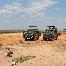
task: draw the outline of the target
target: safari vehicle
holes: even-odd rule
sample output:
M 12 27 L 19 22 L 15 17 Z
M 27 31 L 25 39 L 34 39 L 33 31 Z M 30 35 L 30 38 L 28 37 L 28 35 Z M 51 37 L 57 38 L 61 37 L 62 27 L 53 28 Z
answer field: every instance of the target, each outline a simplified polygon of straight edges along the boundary
M 43 40 L 55 40 L 53 39 L 57 40 L 58 34 L 57 28 L 54 27 L 56 26 L 46 26 L 50 28 L 48 30 L 47 28 L 43 34 Z
M 34 41 L 39 39 L 40 33 L 38 29 L 36 28 L 32 28 L 30 29 L 26 29 L 28 30 L 23 32 L 23 36 L 27 42 L 27 40 L 33 40 L 31 41 L 35 40 Z M 31 27 L 38 27 L 36 26 L 28 26 Z

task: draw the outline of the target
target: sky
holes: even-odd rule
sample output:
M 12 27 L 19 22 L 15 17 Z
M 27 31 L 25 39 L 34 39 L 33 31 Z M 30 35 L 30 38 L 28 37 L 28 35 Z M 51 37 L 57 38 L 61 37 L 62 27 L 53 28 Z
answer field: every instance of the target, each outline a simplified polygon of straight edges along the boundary
M 0 30 L 3 30 L 1 29 L 5 30 L 6 28 L 6 30 L 11 29 L 24 29 L 28 28 L 29 25 L 34 25 L 38 26 L 39 29 L 45 29 L 47 25 L 54 25 L 58 28 L 60 29 L 61 27 L 61 29 L 66 28 L 66 0 L 0 0 Z

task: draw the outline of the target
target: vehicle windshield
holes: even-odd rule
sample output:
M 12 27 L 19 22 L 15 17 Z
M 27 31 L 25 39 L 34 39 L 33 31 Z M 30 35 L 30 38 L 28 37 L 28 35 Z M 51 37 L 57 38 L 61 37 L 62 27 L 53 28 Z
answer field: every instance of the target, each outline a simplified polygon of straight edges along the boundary
M 53 32 L 53 30 L 46 30 L 46 34 L 47 32 L 48 34 Z
M 27 33 L 29 34 L 33 34 L 35 32 L 32 30 L 28 30 Z

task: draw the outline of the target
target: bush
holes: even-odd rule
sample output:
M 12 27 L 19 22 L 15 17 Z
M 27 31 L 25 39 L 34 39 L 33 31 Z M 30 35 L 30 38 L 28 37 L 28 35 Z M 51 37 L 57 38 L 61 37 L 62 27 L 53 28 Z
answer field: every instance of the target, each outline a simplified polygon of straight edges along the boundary
M 17 58 L 15 58 L 15 62 L 17 63 L 21 63 L 25 61 L 29 60 L 33 58 L 35 58 L 35 56 L 21 56 Z

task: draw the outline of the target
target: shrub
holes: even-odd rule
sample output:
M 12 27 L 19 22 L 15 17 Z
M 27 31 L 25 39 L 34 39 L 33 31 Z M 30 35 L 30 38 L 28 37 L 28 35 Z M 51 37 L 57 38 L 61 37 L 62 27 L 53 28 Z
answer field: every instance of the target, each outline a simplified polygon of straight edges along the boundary
M 22 56 L 15 58 L 15 60 L 16 63 L 21 63 L 25 61 L 27 61 L 33 58 L 35 58 L 35 56 Z

